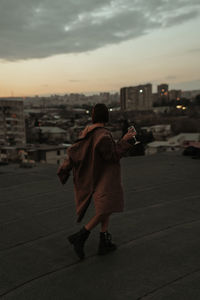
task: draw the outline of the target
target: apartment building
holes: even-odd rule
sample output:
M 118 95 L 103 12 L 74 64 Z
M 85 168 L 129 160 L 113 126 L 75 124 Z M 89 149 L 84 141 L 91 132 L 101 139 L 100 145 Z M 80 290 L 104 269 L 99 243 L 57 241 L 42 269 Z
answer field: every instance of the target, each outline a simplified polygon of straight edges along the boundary
M 26 145 L 25 127 L 24 112 L 23 103 L 24 102 L 17 98 L 8 99 L 10 98 L 0 98 L 0 145 L 3 146 L 22 145 Z
M 120 94 L 121 110 L 125 111 L 128 110 L 134 110 L 138 111 L 151 110 L 152 108 L 152 84 L 144 84 L 146 85 L 141 85 L 128 87 L 124 87 L 120 89 Z

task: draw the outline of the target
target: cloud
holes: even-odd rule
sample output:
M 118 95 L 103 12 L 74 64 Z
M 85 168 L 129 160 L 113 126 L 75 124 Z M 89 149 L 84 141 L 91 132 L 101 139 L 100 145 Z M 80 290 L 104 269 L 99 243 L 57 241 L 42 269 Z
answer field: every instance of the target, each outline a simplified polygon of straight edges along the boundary
M 15 60 L 46 57 L 58 54 L 75 53 L 79 53 L 89 51 L 112 44 L 115 44 L 147 34 L 153 30 L 176 25 L 197 17 L 200 6 L 199 0 L 172 0 L 174 1 L 165 0 L 61 0 L 1 0 L 0 7 L 0 59 L 9 60 Z
M 186 12 L 179 15 L 170 16 L 167 20 L 165 26 L 167 27 L 172 26 L 186 22 L 188 20 L 189 20 L 193 19 L 199 15 L 198 11 L 188 11 L 190 12 Z

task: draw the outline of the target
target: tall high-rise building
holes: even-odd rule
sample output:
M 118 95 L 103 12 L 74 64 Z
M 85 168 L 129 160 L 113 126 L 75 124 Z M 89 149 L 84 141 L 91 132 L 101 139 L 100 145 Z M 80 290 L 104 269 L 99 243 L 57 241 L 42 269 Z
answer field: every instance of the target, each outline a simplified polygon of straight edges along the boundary
M 0 98 L 0 145 L 6 145 L 4 146 L 15 145 L 26 145 L 25 129 L 24 110 L 23 106 L 23 102 L 18 99 L 6 98 Z
M 138 111 L 151 110 L 152 108 L 152 84 L 144 84 L 146 85 L 141 85 L 129 87 L 124 87 L 120 89 L 120 94 L 121 110 L 125 111 L 126 110 L 134 110 Z
M 182 91 L 180 90 L 170 90 L 169 93 L 169 99 L 172 100 L 180 100 L 180 99 L 182 96 Z
M 168 84 L 164 84 L 166 83 L 162 84 L 161 84 L 157 86 L 158 98 L 158 102 L 161 103 L 165 103 L 169 101 L 169 95 L 168 88 Z

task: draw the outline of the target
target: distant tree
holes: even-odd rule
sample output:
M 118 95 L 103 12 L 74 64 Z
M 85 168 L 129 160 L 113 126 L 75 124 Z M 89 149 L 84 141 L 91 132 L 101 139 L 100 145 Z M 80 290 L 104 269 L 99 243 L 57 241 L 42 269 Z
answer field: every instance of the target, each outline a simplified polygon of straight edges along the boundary
M 61 104 L 57 107 L 60 109 L 65 110 L 66 109 L 66 105 L 62 104 Z
M 169 106 L 176 107 L 177 105 L 190 106 L 191 104 L 190 100 L 186 98 L 182 98 L 179 100 L 175 99 L 171 99 L 169 102 Z
M 189 118 L 185 118 L 183 119 L 178 119 L 174 120 L 171 124 L 172 128 L 172 132 L 175 134 L 184 133 L 182 132 L 190 133 L 195 132 L 199 132 L 200 128 L 200 124 L 199 120 L 197 120 Z
M 144 144 L 150 143 L 150 142 L 154 141 L 154 137 L 152 132 L 151 131 L 149 132 L 141 131 L 139 135 L 138 136 L 138 140 L 142 142 Z
M 179 102 L 180 102 L 180 105 L 186 106 L 190 106 L 191 103 L 189 99 L 185 98 L 181 98 Z
M 35 127 L 38 127 L 39 125 L 39 121 L 36 117 L 34 124 Z
M 200 106 L 200 94 L 196 96 L 195 99 L 194 104 Z

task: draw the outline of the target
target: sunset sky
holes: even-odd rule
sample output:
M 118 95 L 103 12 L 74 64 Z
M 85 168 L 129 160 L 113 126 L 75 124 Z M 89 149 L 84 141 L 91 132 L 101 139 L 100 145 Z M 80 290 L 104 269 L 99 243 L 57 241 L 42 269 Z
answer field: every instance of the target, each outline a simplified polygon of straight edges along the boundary
M 74 0 L 0 0 L 0 97 L 11 96 L 45 95 L 58 93 L 60 94 L 77 92 L 82 93 L 108 91 L 119 91 L 120 87 L 152 82 L 155 91 L 156 84 L 169 83 L 170 90 L 176 88 L 185 90 L 200 89 L 200 38 L 199 34 L 200 22 L 200 0 Z

